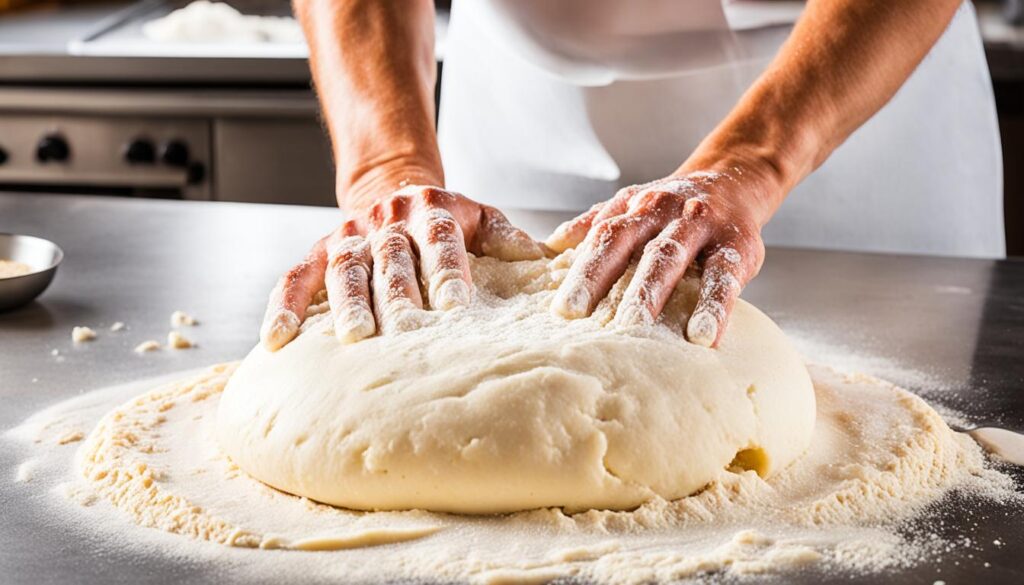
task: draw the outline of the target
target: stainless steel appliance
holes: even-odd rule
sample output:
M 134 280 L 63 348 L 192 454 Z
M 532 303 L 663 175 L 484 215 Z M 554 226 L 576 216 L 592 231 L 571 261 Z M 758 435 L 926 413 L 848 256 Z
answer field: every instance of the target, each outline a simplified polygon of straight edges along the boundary
M 32 9 L 0 18 L 0 191 L 90 193 L 169 198 L 334 205 L 334 182 L 329 143 L 320 124 L 303 45 L 279 46 L 170 43 L 148 40 L 142 33 L 142 24 L 187 4 L 187 0 L 145 0 L 133 3 L 117 2 Z M 288 0 L 230 0 L 231 5 L 247 14 L 288 15 Z

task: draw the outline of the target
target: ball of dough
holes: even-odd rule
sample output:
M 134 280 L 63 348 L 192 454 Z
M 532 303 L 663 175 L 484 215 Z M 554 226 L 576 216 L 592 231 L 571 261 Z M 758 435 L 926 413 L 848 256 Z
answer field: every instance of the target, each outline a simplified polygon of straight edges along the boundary
M 326 313 L 308 319 L 300 336 L 275 354 L 256 346 L 232 377 L 218 405 L 219 443 L 234 462 L 254 477 L 280 490 L 342 507 L 363 510 L 423 509 L 459 513 L 500 513 L 544 507 L 563 507 L 569 511 L 592 509 L 631 509 L 655 497 L 674 499 L 695 493 L 728 469 L 745 468 L 767 476 L 787 466 L 807 448 L 813 430 L 815 407 L 812 385 L 800 357 L 774 323 L 754 307 L 740 300 L 718 350 L 687 343 L 681 333 L 695 302 L 697 283 L 690 278 L 680 283 L 657 326 L 621 325 L 614 311 L 631 274 L 625 275 L 590 318 L 568 321 L 551 313 L 549 303 L 571 257 L 564 255 L 552 260 L 506 263 L 487 258 L 471 259 L 476 295 L 473 306 L 446 312 L 421 311 L 416 329 L 379 335 L 347 346 L 336 340 Z

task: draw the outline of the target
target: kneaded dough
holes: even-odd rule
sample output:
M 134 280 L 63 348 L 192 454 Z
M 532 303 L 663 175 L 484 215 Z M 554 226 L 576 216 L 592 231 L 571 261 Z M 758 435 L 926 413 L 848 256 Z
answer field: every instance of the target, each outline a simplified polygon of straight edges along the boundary
M 416 329 L 382 334 L 347 346 L 335 340 L 328 313 L 311 316 L 296 339 L 274 354 L 257 345 L 230 379 L 218 409 L 218 440 L 223 450 L 247 473 L 280 490 L 346 508 L 365 510 L 423 509 L 459 513 L 498 513 L 557 506 L 572 511 L 588 509 L 632 509 L 653 498 L 677 499 L 701 490 L 729 466 L 753 469 L 765 477 L 787 466 L 808 447 L 816 417 L 812 384 L 801 359 L 776 325 L 756 308 L 740 300 L 718 350 L 687 343 L 681 334 L 696 299 L 697 283 L 691 278 L 680 283 L 657 325 L 626 325 L 615 320 L 615 309 L 631 274 L 627 273 L 589 318 L 568 321 L 551 313 L 548 306 L 572 256 L 564 254 L 556 259 L 508 263 L 486 258 L 470 259 L 477 294 L 472 307 L 444 312 L 420 312 Z

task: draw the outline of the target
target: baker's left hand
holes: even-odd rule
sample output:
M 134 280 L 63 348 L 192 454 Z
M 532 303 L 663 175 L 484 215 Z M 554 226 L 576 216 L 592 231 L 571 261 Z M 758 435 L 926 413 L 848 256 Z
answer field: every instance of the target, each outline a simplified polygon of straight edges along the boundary
M 579 251 L 553 302 L 552 309 L 566 318 L 580 318 L 588 315 L 622 275 L 633 257 L 639 255 L 639 263 L 618 309 L 618 318 L 638 322 L 652 322 L 657 319 L 674 289 L 691 263 L 698 261 L 703 269 L 697 304 L 686 326 L 686 336 L 691 342 L 710 347 L 716 346 L 724 333 L 729 315 L 743 287 L 758 273 L 764 259 L 764 247 L 760 234 L 761 227 L 767 219 L 754 181 L 746 179 L 739 168 L 724 173 L 686 172 L 649 183 L 621 189 L 612 199 L 561 225 L 545 243 L 556 252 L 579 246 Z

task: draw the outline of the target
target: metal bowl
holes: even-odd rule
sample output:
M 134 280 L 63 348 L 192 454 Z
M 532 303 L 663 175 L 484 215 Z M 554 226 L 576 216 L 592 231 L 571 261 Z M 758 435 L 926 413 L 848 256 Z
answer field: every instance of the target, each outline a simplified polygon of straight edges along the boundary
M 14 309 L 30 302 L 43 292 L 50 284 L 63 257 L 63 251 L 51 241 L 36 237 L 23 235 L 0 233 L 0 259 L 21 262 L 30 266 L 34 271 L 24 275 L 7 278 L 0 278 L 0 311 Z

